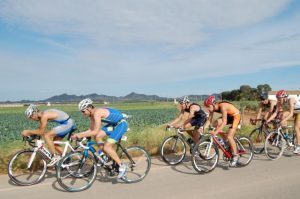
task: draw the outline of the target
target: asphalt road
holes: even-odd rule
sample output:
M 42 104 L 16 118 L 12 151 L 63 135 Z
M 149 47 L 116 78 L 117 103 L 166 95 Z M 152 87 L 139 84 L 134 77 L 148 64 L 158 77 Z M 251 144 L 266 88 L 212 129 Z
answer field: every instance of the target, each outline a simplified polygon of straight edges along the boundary
M 243 168 L 228 168 L 226 163 L 221 160 L 219 165 L 212 173 L 204 175 L 200 175 L 195 172 L 189 160 L 190 156 L 181 164 L 177 166 L 169 166 L 157 158 L 153 158 L 152 167 L 147 177 L 141 182 L 134 184 L 126 184 L 113 178 L 98 177 L 91 188 L 85 191 L 77 193 L 73 193 L 65 192 L 57 183 L 53 172 L 48 174 L 44 181 L 39 184 L 28 187 L 21 187 L 12 184 L 7 175 L 0 176 L 0 199 L 16 199 L 20 198 L 25 199 L 46 199 L 61 198 L 65 199 L 72 198 L 86 198 L 90 199 L 95 198 L 123 198 L 134 199 L 149 198 L 154 199 L 163 198 L 174 199 L 178 198 L 197 199 L 201 198 L 214 199 L 219 198 L 260 199 L 264 198 L 277 199 L 286 199 L 291 198 L 295 199 L 300 197 L 300 157 L 296 156 L 282 156 L 279 160 L 273 161 L 268 160 L 264 155 L 255 156 L 251 164 Z

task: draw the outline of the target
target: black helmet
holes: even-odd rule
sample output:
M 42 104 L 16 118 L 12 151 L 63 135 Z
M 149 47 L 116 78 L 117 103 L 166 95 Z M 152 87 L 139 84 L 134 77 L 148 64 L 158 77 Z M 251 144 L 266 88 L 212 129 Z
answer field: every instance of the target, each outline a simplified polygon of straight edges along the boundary
M 268 94 L 265 92 L 264 92 L 260 94 L 260 100 L 264 100 L 268 99 Z

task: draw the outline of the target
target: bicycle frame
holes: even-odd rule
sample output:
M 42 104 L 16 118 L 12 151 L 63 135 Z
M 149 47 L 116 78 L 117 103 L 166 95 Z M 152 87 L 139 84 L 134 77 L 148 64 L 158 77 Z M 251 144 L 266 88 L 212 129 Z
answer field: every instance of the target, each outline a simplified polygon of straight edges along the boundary
M 217 136 L 214 136 L 210 134 L 209 133 L 210 137 L 210 143 L 209 147 L 205 150 L 205 155 L 209 154 L 209 152 L 211 149 L 214 143 L 218 146 L 219 149 L 221 149 L 226 158 L 230 159 L 234 157 L 233 156 L 231 152 L 231 151 L 230 147 L 229 150 L 225 149 L 224 147 L 219 141 Z M 246 150 L 245 149 L 238 139 L 235 137 L 234 139 L 237 145 L 238 154 L 240 155 L 244 154 Z M 220 132 L 217 134 L 224 134 L 224 132 Z M 242 147 L 240 150 L 239 147 Z
M 80 147 L 84 148 L 83 155 L 84 153 L 83 158 L 87 158 L 88 156 L 88 152 L 90 151 L 95 157 L 95 154 L 94 154 L 96 151 L 93 145 L 97 145 L 98 144 L 94 141 L 91 141 L 89 140 L 86 145 L 85 147 L 82 143 L 82 142 L 79 143 Z M 116 147 L 116 152 L 118 152 L 120 147 L 122 153 L 123 151 L 131 162 L 133 166 L 135 163 L 131 156 L 129 155 L 125 149 L 121 144 L 122 139 L 123 140 L 126 141 L 127 139 L 127 137 L 123 135 L 121 139 L 116 143 L 117 149 Z M 113 159 L 113 169 L 117 166 L 115 161 Z M 101 162 L 105 162 L 102 158 L 102 157 L 97 156 L 98 159 L 101 159 Z M 86 138 L 83 140 L 84 141 Z M 108 169 L 107 167 L 106 169 Z
M 31 167 L 32 163 L 36 156 L 36 153 L 40 151 L 41 151 L 41 155 L 46 158 L 46 159 L 51 160 L 51 154 L 48 149 L 44 147 L 45 140 L 37 140 L 37 145 L 38 146 L 34 147 L 34 151 L 31 156 L 27 165 L 28 170 Z M 75 151 L 76 149 L 75 147 L 75 149 L 71 146 L 70 141 L 54 141 L 55 146 L 56 145 L 60 145 L 60 146 L 64 145 L 63 154 L 62 152 L 62 157 L 64 157 L 69 149 L 72 151 Z

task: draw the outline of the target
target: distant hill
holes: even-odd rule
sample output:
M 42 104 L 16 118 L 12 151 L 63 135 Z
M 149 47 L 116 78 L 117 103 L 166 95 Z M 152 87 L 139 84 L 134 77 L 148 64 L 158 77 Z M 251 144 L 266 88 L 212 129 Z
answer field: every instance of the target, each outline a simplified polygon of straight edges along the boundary
M 9 101 L 5 102 L 0 102 L 3 103 L 22 103 L 41 102 L 62 103 L 78 102 L 86 98 L 91 98 L 93 101 L 102 103 L 106 101 L 107 102 L 118 102 L 125 101 L 130 102 L 137 101 L 173 101 L 174 98 L 161 97 L 157 95 L 152 95 L 140 94 L 133 92 L 132 92 L 127 95 L 118 97 L 114 96 L 110 96 L 102 94 L 98 94 L 94 93 L 86 95 L 70 95 L 65 93 L 60 95 L 53 96 L 49 98 L 42 100 L 33 101 L 31 100 L 25 100 L 14 102 Z M 193 101 L 201 101 L 205 99 L 208 95 L 189 95 L 190 100 Z M 218 93 L 213 95 L 218 96 Z
M 104 94 L 99 95 L 94 93 L 93 94 L 85 95 L 76 96 L 78 95 L 72 95 L 64 94 L 51 97 L 41 101 L 48 102 L 77 102 L 81 100 L 86 98 L 90 98 L 95 101 L 99 102 L 110 101 L 108 102 L 121 101 L 162 101 L 173 100 L 172 98 L 160 97 L 156 95 L 150 95 L 140 94 L 133 92 L 129 94 L 128 95 L 119 97 L 114 96 L 102 95 Z

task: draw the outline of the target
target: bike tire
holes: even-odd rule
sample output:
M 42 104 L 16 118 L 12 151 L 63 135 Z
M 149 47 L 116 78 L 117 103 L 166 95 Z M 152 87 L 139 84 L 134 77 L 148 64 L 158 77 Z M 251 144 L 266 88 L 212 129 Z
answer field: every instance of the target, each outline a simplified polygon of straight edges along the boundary
M 165 162 L 170 165 L 176 165 L 182 162 L 186 155 L 186 145 L 183 139 L 180 137 L 176 135 L 165 138 L 160 148 L 160 155 Z
M 261 130 L 261 128 L 257 128 L 253 130 L 249 135 L 251 142 L 252 140 L 253 146 L 253 152 L 256 154 L 261 154 L 264 150 L 264 144 L 266 139 L 266 135 L 267 135 L 264 130 Z
M 253 146 L 252 142 L 250 138 L 245 136 L 240 136 L 235 139 L 236 141 L 237 148 L 239 156 L 239 161 L 238 159 L 237 165 L 238 167 L 242 167 L 246 166 L 252 161 L 254 152 L 253 151 Z
M 149 154 L 144 148 L 137 146 L 132 146 L 125 149 L 120 156 L 121 161 L 127 165 L 128 169 L 125 174 L 121 179 L 127 183 L 133 183 L 138 182 L 144 179 L 147 175 L 148 174 L 151 167 L 151 159 Z
M 25 149 L 16 153 L 10 160 L 8 166 L 8 175 L 13 182 L 18 185 L 25 186 L 33 185 L 39 183 L 44 177 L 47 170 L 47 165 L 46 161 L 39 153 L 35 152 L 35 155 L 31 165 L 28 169 L 28 164 L 30 159 L 34 154 L 34 150 L 32 149 Z
M 77 192 L 85 190 L 91 187 L 97 175 L 97 164 L 95 159 L 93 155 L 89 154 L 86 157 L 83 152 L 71 152 L 64 157 L 60 160 L 57 166 L 57 172 L 56 174 L 57 180 L 60 186 L 67 191 L 72 192 Z
M 273 132 L 271 132 L 267 137 L 265 143 L 265 153 L 268 158 L 272 160 L 276 160 L 280 158 L 281 157 L 283 153 L 285 148 L 286 142 L 283 137 L 282 134 L 275 131 Z
M 218 163 L 219 159 L 219 152 L 218 148 L 215 144 L 208 141 L 204 141 L 199 144 L 198 145 L 196 149 L 194 149 L 194 153 L 192 157 L 192 163 L 193 167 L 198 173 L 203 174 L 213 171 Z

